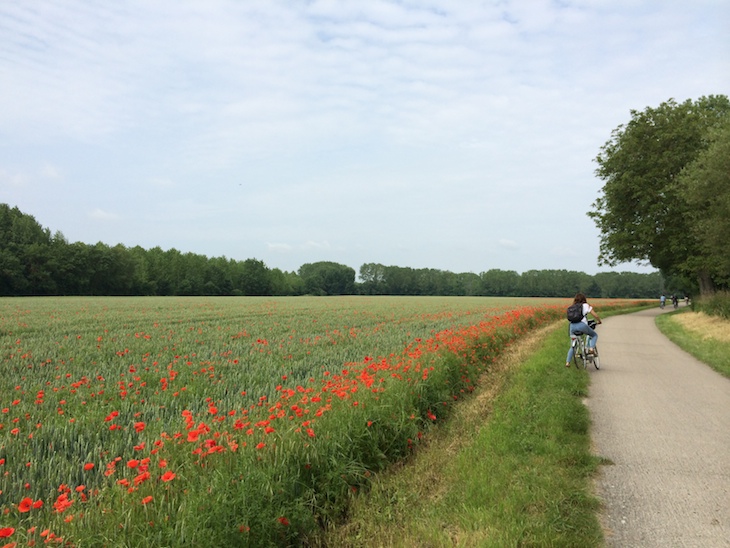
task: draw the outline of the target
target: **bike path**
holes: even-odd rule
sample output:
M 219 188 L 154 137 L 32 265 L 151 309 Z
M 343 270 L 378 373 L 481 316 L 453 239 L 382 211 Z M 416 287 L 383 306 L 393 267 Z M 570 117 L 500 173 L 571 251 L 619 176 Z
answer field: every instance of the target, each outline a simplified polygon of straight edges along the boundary
M 605 505 L 602 515 L 608 547 L 730 547 L 730 379 L 725 378 L 680 349 L 661 334 L 654 322 L 656 315 L 670 311 L 657 309 L 608 318 L 598 328 L 601 371 L 590 370 L 591 382 L 587 404 L 591 414 L 594 453 L 613 462 L 601 467 L 596 486 L 598 495 Z

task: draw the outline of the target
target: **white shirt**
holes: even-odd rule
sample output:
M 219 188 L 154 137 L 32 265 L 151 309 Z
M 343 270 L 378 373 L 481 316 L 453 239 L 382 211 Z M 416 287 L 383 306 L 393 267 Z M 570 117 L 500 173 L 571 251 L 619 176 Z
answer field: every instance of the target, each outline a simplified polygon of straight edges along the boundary
M 582 322 L 587 324 L 587 315 L 593 310 L 592 306 L 587 303 L 583 303 L 582 305 L 582 309 L 583 315 Z

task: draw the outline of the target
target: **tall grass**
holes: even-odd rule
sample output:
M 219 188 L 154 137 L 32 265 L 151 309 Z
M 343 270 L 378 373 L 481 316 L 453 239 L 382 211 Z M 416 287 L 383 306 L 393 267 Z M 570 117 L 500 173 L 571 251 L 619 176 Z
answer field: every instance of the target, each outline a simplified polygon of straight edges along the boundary
M 693 301 L 693 309 L 699 312 L 703 312 L 709 315 L 717 316 L 730 321 L 730 292 L 724 291 L 726 292 L 719 292 L 709 295 L 700 297 Z
M 713 330 L 703 328 L 708 318 L 702 314 L 683 310 L 661 315 L 656 318 L 656 323 L 661 332 L 681 348 L 726 377 L 730 377 L 730 320 L 713 317 Z M 721 331 L 723 336 L 718 336 Z M 714 338 L 713 333 L 718 333 Z

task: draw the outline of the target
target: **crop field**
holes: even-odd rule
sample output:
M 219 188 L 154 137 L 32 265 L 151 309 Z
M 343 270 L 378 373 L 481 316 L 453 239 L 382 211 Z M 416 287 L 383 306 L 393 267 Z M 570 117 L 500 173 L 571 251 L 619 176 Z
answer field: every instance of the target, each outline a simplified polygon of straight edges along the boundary
M 446 418 L 451 404 L 472 390 L 478 377 L 516 337 L 528 330 L 563 317 L 567 300 L 414 297 L 252 298 L 0 298 L 0 546 L 54 544 L 78 546 L 254 546 L 302 544 L 345 515 L 349 497 L 366 486 L 371 475 L 410 453 L 432 425 Z

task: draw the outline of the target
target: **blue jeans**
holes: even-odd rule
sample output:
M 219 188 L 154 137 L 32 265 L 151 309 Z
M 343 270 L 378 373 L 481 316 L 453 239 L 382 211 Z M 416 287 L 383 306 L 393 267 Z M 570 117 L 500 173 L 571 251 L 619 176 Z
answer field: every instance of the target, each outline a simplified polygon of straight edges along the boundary
M 583 333 L 589 335 L 588 348 L 595 348 L 598 336 L 596 332 L 584 322 L 578 323 L 569 323 L 569 333 L 572 335 L 579 335 Z M 571 345 L 568 352 L 566 362 L 570 362 L 573 358 L 574 352 L 573 346 Z

